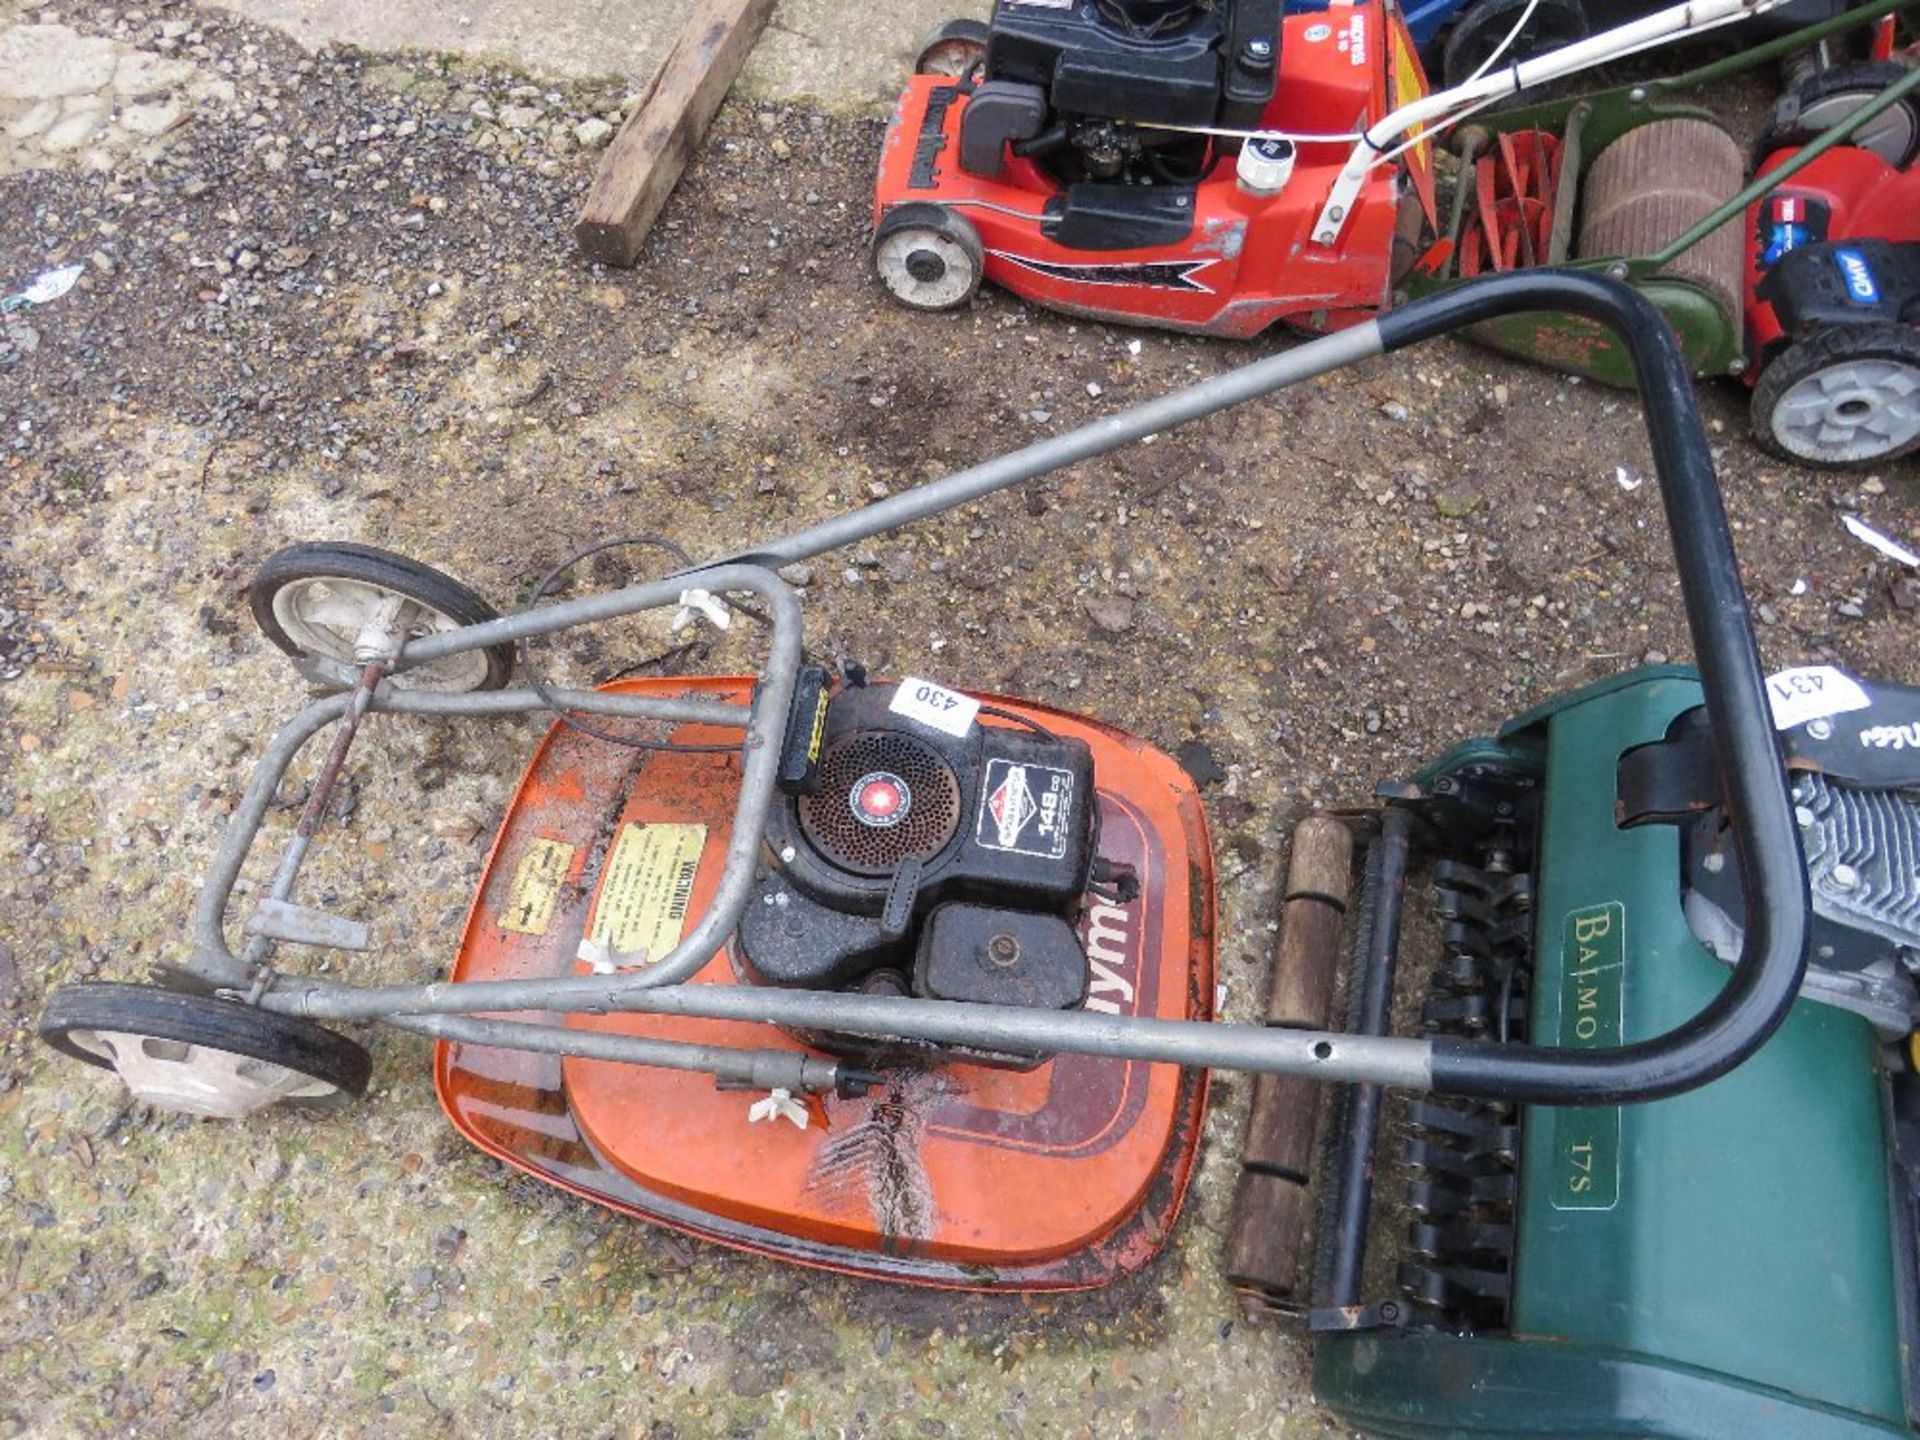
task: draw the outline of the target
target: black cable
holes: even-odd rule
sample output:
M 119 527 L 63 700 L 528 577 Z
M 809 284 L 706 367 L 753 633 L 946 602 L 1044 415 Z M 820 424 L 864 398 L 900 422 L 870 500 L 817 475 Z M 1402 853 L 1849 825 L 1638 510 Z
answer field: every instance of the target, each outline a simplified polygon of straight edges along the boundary
M 594 726 L 565 708 L 547 687 L 534 666 L 528 636 L 517 641 L 520 662 L 529 687 L 562 724 L 591 737 L 625 748 L 657 752 L 689 754 L 736 754 L 744 743 L 686 744 L 622 735 Z M 579 550 L 549 570 L 537 584 L 522 607 L 523 613 L 547 595 L 562 575 L 595 555 L 624 546 L 647 545 L 662 550 L 685 566 L 692 567 L 692 559 L 678 544 L 664 537 L 648 534 L 605 540 Z M 690 642 L 617 673 L 616 679 L 650 663 L 663 663 L 696 649 L 701 642 Z M 762 611 L 734 602 L 733 608 L 763 623 L 770 623 Z
M 1053 741 L 1059 739 L 1054 733 L 1029 717 L 1014 711 L 979 701 L 978 706 L 979 713 L 986 714 L 1018 723 L 1046 740 Z

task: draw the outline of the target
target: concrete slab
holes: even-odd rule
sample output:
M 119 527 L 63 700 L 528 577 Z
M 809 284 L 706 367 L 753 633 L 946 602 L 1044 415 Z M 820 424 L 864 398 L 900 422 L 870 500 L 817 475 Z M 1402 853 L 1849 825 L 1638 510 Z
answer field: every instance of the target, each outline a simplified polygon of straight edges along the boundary
M 228 0 L 221 8 L 279 29 L 311 49 L 341 41 L 374 50 L 428 49 L 502 60 L 543 78 L 580 79 L 619 75 L 643 85 L 672 41 L 688 8 L 686 0 L 552 0 L 533 6 L 522 0 L 469 0 L 457 6 L 426 0 Z M 990 7 L 981 0 L 900 0 L 885 6 L 848 5 L 842 0 L 783 0 L 737 85 L 742 94 L 785 101 L 808 100 L 831 110 L 882 109 L 891 103 L 920 39 L 939 21 L 959 12 L 984 15 Z
M 168 142 L 168 138 L 198 110 L 217 105 L 232 93 L 230 83 L 185 60 L 137 48 L 125 38 L 87 33 L 53 19 L 8 24 L 7 11 L 0 9 L 0 176 L 73 163 L 95 170 L 108 170 L 131 158 L 153 158 Z M 150 32 L 130 39 L 153 39 Z

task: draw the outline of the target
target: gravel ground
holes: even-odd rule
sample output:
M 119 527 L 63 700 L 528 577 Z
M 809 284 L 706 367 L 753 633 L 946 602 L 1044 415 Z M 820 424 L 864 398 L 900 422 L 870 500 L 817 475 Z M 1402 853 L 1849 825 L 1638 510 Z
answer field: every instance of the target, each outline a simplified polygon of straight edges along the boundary
M 1285 345 L 1234 346 L 1066 322 L 990 292 L 967 314 L 930 320 L 890 309 L 866 280 L 863 227 L 878 121 L 732 103 L 634 273 L 598 273 L 576 261 L 565 229 L 592 165 L 578 127 L 619 118 L 622 95 L 438 59 L 301 51 L 270 33 L 197 11 L 185 58 L 233 87 L 154 145 L 0 178 L 0 278 L 9 292 L 54 264 L 87 265 L 74 291 L 0 329 L 0 1182 L 0 1434 L 712 1436 L 737 1434 L 1306 1436 L 1339 1432 L 1306 1393 L 1303 1346 L 1284 1329 L 1239 1323 L 1217 1265 L 1246 1087 L 1222 1083 L 1191 1206 L 1167 1255 L 1136 1281 L 1099 1294 L 1026 1303 L 881 1289 L 736 1256 L 619 1219 L 510 1175 L 457 1139 L 437 1114 L 423 1042 L 375 1033 L 376 1098 L 343 1120 L 271 1115 L 237 1127 L 156 1115 L 28 1039 L 45 991 L 79 977 L 133 978 L 180 951 L 195 887 L 259 742 L 301 689 L 244 612 L 246 576 L 289 539 L 355 538 L 421 556 L 510 604 L 560 555 L 605 535 L 651 530 L 707 554 L 817 518 Z M 1445 343 L 1311 386 L 810 567 L 810 634 L 871 664 L 1089 710 L 1172 749 L 1199 740 L 1225 771 L 1209 793 L 1222 881 L 1222 971 L 1236 1018 L 1254 1013 L 1287 826 L 1314 804 L 1360 802 L 1374 784 L 1556 690 L 1687 649 L 1637 407 L 1629 399 Z M 386 943 L 353 972 L 390 981 L 438 972 L 534 726 L 378 726 L 350 764 L 352 802 L 304 893 L 375 923 Z M 1914 682 L 1913 586 L 1839 527 L 1846 510 L 1911 543 L 1920 533 L 1912 471 L 1839 479 L 1786 469 L 1749 446 L 1738 389 L 1705 392 L 1768 662 L 1827 661 Z M 651 620 L 571 644 L 556 667 L 585 677 L 660 647 Z M 155 36 L 148 15 L 53 3 L 34 18 L 139 49 Z

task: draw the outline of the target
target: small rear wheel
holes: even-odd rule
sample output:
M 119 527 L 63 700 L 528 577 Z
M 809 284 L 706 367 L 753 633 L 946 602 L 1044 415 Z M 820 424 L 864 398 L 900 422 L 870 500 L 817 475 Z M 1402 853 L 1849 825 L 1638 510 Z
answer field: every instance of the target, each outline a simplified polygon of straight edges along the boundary
M 922 43 L 915 60 L 914 73 L 962 79 L 977 78 L 983 72 L 990 31 L 985 23 L 970 19 L 951 19 L 936 27 Z
M 94 1066 L 115 1070 L 134 1097 L 162 1109 L 208 1117 L 240 1119 L 277 1102 L 307 1108 L 332 1108 L 364 1094 L 371 1072 L 371 1055 L 355 1042 L 303 1019 L 275 1014 L 233 1001 L 146 985 L 102 982 L 71 985 L 53 991 L 38 1024 L 41 1038 L 60 1052 Z
M 1806 145 L 1826 130 L 1842 122 L 1907 74 L 1906 67 L 1892 61 L 1866 61 L 1840 65 L 1817 72 L 1780 97 L 1754 148 L 1756 166 L 1776 150 Z M 1847 142 L 1850 146 L 1871 151 L 1895 169 L 1903 168 L 1920 153 L 1920 104 L 1909 95 L 1868 121 Z
M 472 590 L 435 569 L 391 552 L 358 544 L 323 542 L 290 545 L 269 557 L 254 577 L 248 592 L 252 613 L 265 636 L 289 656 L 308 656 L 356 670 L 359 636 L 388 617 L 411 640 L 497 619 L 499 614 Z M 442 692 L 499 689 L 507 683 L 514 658 L 511 641 L 482 649 L 460 652 L 397 672 L 391 679 L 396 688 Z
M 1899 324 L 1835 325 L 1796 342 L 1767 365 L 1753 391 L 1751 425 L 1759 443 L 1778 455 L 1817 467 L 1839 468 L 1883 463 L 1920 450 L 1920 333 Z
M 875 273 L 891 295 L 909 308 L 925 311 L 948 311 L 964 307 L 978 291 L 984 271 L 985 248 L 971 223 L 948 207 L 931 203 L 902 204 L 889 211 L 876 230 L 872 251 Z

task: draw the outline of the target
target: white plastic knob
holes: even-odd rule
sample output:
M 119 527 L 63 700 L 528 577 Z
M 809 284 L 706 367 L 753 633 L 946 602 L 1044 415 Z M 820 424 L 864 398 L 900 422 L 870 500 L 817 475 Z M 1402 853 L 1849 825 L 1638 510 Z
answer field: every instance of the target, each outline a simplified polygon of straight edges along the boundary
M 1248 139 L 1239 152 L 1236 175 L 1239 188 L 1252 195 L 1267 196 L 1279 193 L 1287 184 L 1293 172 L 1295 161 L 1295 146 L 1289 139 Z

